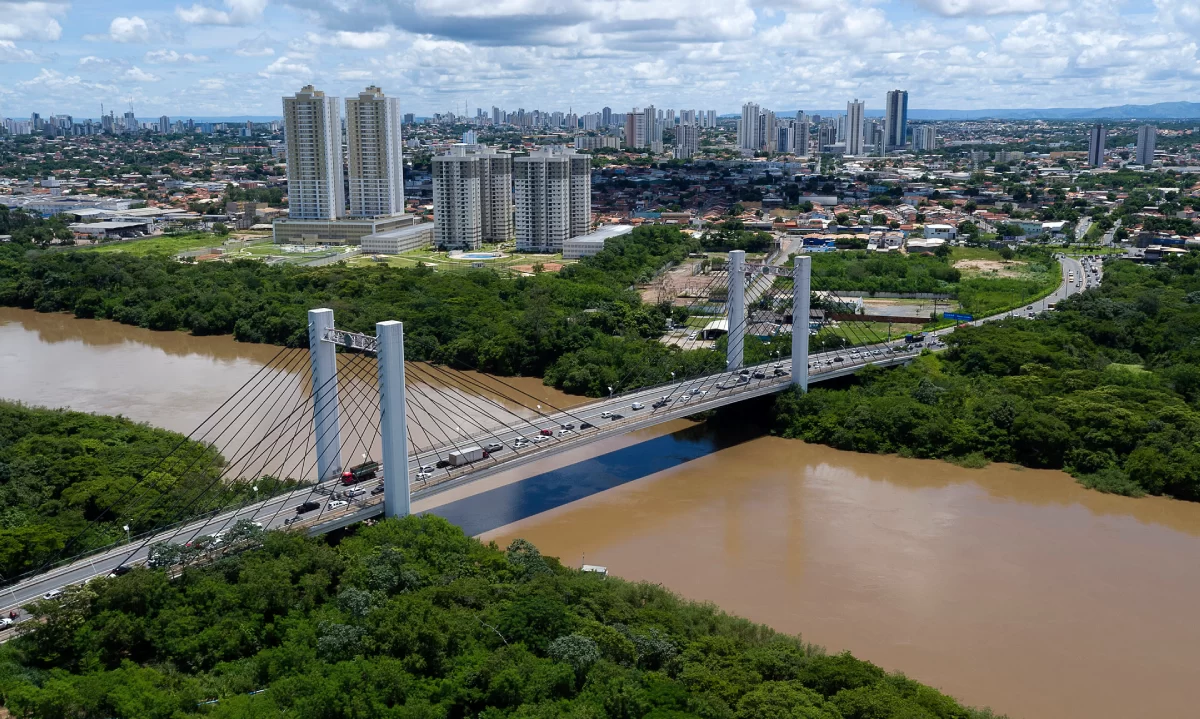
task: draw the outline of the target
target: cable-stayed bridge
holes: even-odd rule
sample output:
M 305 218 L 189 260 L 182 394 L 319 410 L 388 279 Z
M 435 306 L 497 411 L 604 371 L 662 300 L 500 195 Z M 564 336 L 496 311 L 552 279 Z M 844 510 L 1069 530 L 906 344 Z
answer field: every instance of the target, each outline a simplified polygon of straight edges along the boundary
M 899 340 L 890 340 L 850 319 L 835 324 L 841 348 L 809 350 L 813 297 L 828 310 L 846 306 L 837 294 L 811 287 L 810 257 L 798 256 L 792 268 L 747 265 L 741 252 L 734 251 L 727 267 L 712 272 L 705 292 L 696 293 L 688 311 L 723 303 L 726 331 L 722 356 L 699 327 L 679 348 L 705 350 L 694 374 L 676 377 L 655 366 L 636 367 L 609 388 L 609 396 L 569 406 L 533 396 L 505 378 L 405 360 L 402 323 L 378 322 L 374 336 L 337 329 L 331 309 L 309 312 L 309 350 L 281 350 L 195 430 L 119 498 L 90 517 L 91 524 L 42 565 L 2 589 L 12 607 L 46 594 L 152 557 L 160 564 L 205 560 L 235 546 L 247 532 L 284 527 L 317 535 L 379 516 L 410 514 L 413 501 L 606 438 L 745 400 L 852 374 L 866 365 L 891 366 L 909 361 L 921 348 Z M 162 478 L 189 474 L 203 478 L 202 490 L 184 493 Z M 1064 282 L 1054 294 L 1035 304 L 1036 309 L 1083 288 L 1064 281 L 1074 260 L 1063 260 Z M 114 538 L 102 534 L 116 520 L 124 533 Z

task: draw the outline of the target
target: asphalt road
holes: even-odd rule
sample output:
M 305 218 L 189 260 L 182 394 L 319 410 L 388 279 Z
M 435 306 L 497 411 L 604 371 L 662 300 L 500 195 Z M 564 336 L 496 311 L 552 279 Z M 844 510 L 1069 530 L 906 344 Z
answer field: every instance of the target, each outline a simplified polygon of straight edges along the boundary
M 790 369 L 790 358 L 746 368 L 750 375 L 741 380 L 738 370 L 617 395 L 565 411 L 547 412 L 544 416 L 476 435 L 470 441 L 481 446 L 493 442 L 504 446 L 491 457 L 464 468 L 436 468 L 427 479 L 418 480 L 414 477 L 423 465 L 435 465 L 456 447 L 444 446 L 410 457 L 412 495 L 417 499 L 507 469 L 544 458 L 598 439 L 674 418 L 713 409 L 748 397 L 777 392 L 791 383 L 790 374 L 774 375 L 774 366 Z M 382 501 L 382 495 L 370 493 L 382 483 L 382 477 L 353 486 L 367 491 L 360 496 L 348 498 L 339 496 L 348 489 L 336 481 L 298 490 L 208 517 L 76 560 L 1 590 L 0 617 L 47 593 L 107 575 L 117 566 L 144 563 L 149 545 L 160 540 L 181 543 L 227 530 L 241 518 L 259 522 L 265 529 L 304 528 L 360 513 L 364 507 Z M 867 364 L 899 364 L 920 350 L 901 341 L 809 354 L 810 383 L 848 374 Z M 1029 304 L 1034 313 L 1046 310 L 1048 305 L 1085 289 L 1084 266 L 1079 260 L 1060 257 L 1064 282 L 1049 297 Z M 308 501 L 320 502 L 320 509 L 299 515 L 296 508 Z M 938 338 L 956 329 L 952 327 L 934 332 L 934 350 L 944 347 Z M 977 320 L 973 324 L 1009 317 L 1012 312 Z M 512 445 L 521 436 L 530 442 L 518 450 Z M 544 429 L 553 435 L 534 443 Z M 652 404 L 665 398 L 667 404 L 656 409 Z M 574 425 L 574 429 L 558 435 L 564 425 Z M 330 507 L 335 498 L 348 504 Z M 595 426 L 589 429 L 579 429 L 586 422 Z M 612 420 L 612 412 L 622 416 Z

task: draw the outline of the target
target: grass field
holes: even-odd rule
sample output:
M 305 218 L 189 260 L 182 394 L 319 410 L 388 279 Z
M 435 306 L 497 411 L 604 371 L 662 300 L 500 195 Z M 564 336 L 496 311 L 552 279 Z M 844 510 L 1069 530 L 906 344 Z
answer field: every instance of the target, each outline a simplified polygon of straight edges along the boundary
M 228 237 L 220 237 L 212 233 L 189 233 L 179 235 L 148 237 L 106 244 L 94 247 L 83 247 L 83 251 L 106 253 L 111 252 L 122 252 L 142 256 L 154 254 L 172 254 L 209 247 L 220 247 Z
M 566 265 L 574 263 L 576 260 L 564 260 L 561 253 L 551 254 L 517 253 L 492 245 L 484 245 L 480 251 L 504 251 L 508 256 L 494 260 L 475 260 L 450 258 L 448 253 L 428 249 L 414 250 L 397 255 L 381 256 L 386 259 L 377 261 L 371 256 L 360 256 L 351 260 L 350 264 L 356 266 L 367 266 L 383 264 L 396 267 L 414 267 L 418 262 L 442 270 L 454 270 L 469 269 L 475 264 L 481 262 L 484 267 L 502 270 L 518 266 L 531 266 L 539 262 L 546 264 L 554 263 Z

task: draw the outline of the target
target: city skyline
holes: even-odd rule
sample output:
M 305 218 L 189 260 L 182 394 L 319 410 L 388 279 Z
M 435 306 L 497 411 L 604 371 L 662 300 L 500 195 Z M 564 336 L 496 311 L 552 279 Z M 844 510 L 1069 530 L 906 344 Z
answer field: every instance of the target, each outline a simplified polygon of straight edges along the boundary
M 533 0 L 479 6 L 443 1 L 328 4 L 311 0 L 197 0 L 175 4 L 133 0 L 105 6 L 61 1 L 0 0 L 0 116 L 21 117 L 33 112 L 98 117 L 101 102 L 123 114 L 131 102 L 138 117 L 275 115 L 279 88 L 316 84 L 334 96 L 347 97 L 369 82 L 388 88 L 407 111 L 423 116 L 464 107 L 558 107 L 578 110 L 641 106 L 716 107 L 721 114 L 733 113 L 747 100 L 778 108 L 834 108 L 854 97 L 878 98 L 894 87 L 907 87 L 926 109 L 1085 107 L 1178 100 L 1189 96 L 1198 52 L 1188 33 L 1200 26 L 1197 15 L 1167 1 L 1141 7 L 1103 0 L 1075 8 L 1048 0 L 1008 0 L 992 3 L 915 0 L 879 5 L 870 2 L 779 4 L 755 0 L 687 5 L 584 2 L 543 7 Z

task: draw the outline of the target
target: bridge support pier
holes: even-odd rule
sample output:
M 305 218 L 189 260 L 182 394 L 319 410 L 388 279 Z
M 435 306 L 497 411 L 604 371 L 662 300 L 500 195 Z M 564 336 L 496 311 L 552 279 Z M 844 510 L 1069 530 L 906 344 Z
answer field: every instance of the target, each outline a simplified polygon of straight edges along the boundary
M 409 466 L 406 409 L 403 326 L 399 321 L 384 321 L 376 324 L 376 336 L 378 343 L 377 355 L 379 379 L 384 487 L 385 517 L 402 517 L 411 514 L 410 476 Z
M 729 251 L 728 266 L 727 321 L 728 326 L 727 339 L 727 370 L 736 370 L 744 365 L 744 340 L 746 335 L 745 280 L 745 252 L 741 250 Z
M 308 311 L 308 324 L 311 374 L 313 390 L 313 421 L 316 443 L 318 482 L 338 477 L 342 472 L 336 346 L 323 340 L 326 331 L 334 327 L 334 310 L 322 308 Z
M 811 300 L 811 257 L 807 255 L 796 255 L 793 272 L 794 290 L 793 298 L 792 349 L 792 384 L 807 393 L 808 385 L 810 304 Z

